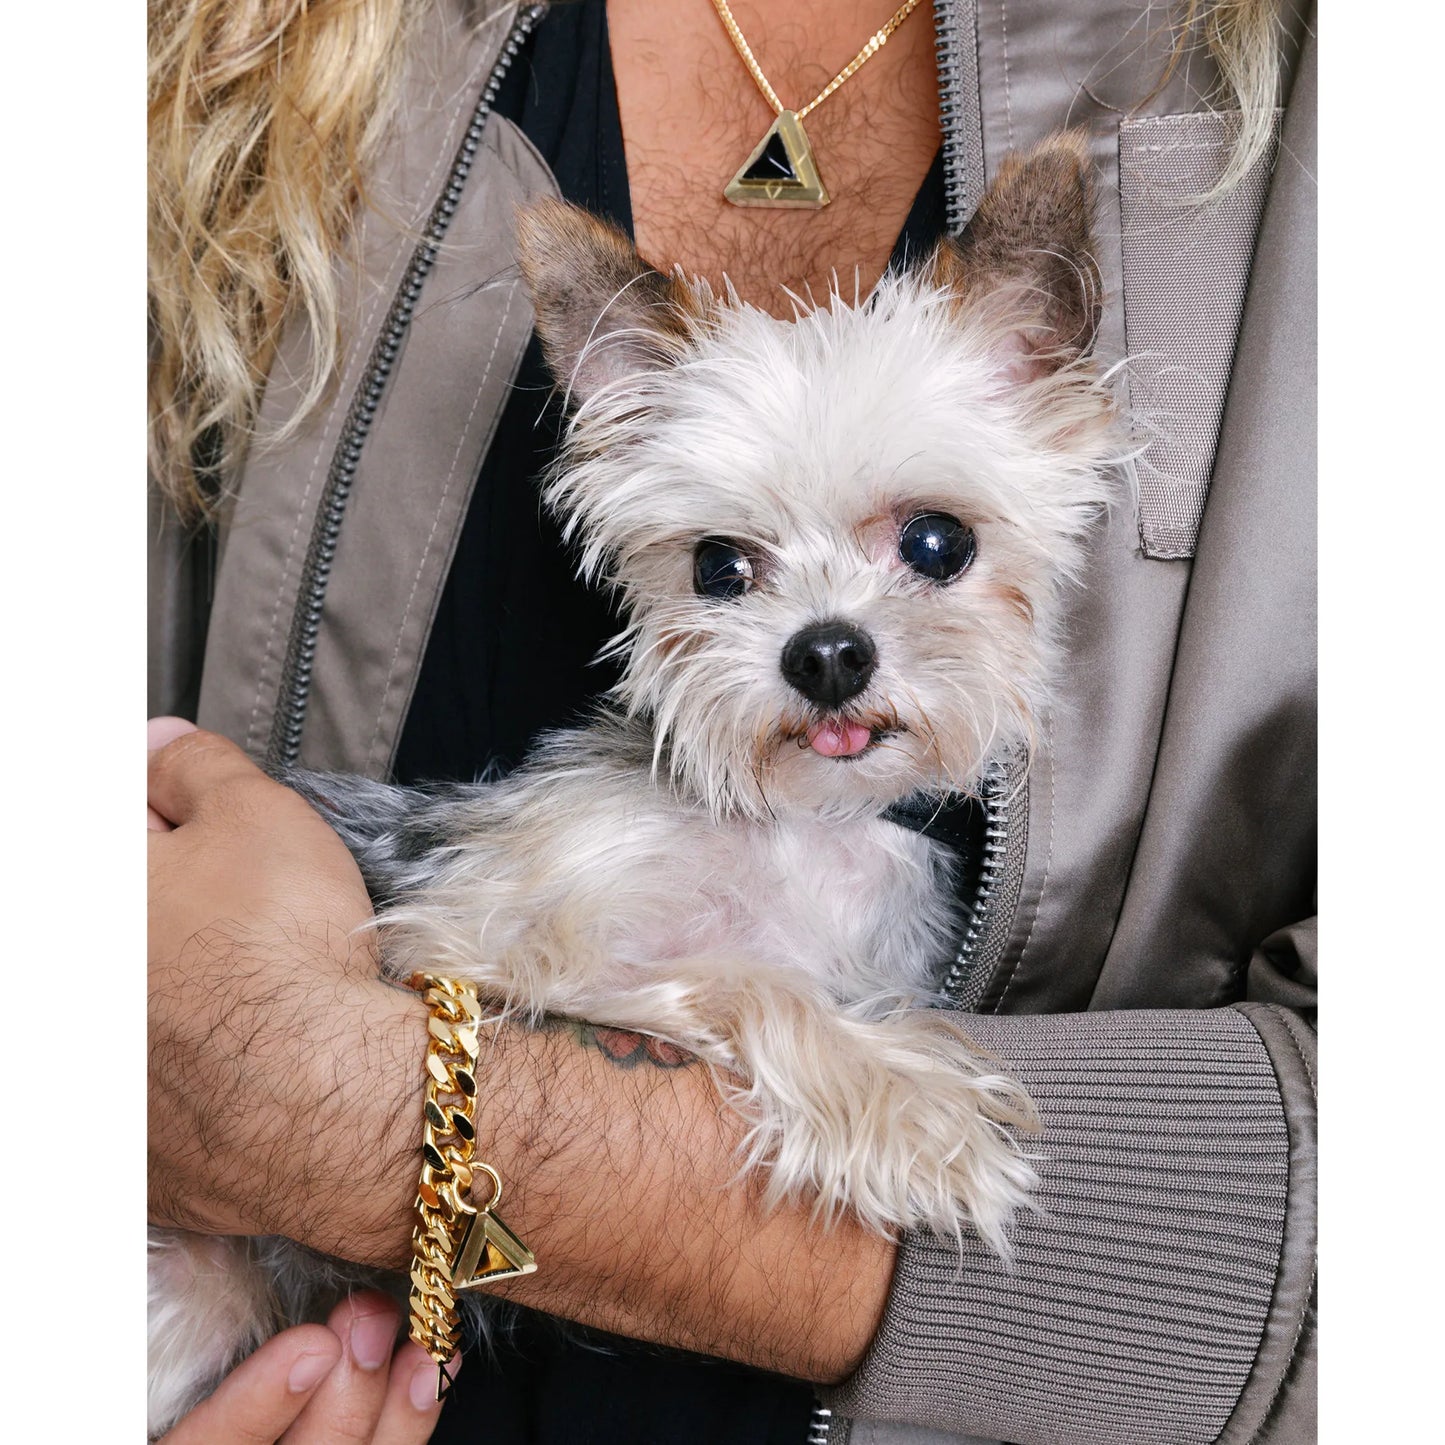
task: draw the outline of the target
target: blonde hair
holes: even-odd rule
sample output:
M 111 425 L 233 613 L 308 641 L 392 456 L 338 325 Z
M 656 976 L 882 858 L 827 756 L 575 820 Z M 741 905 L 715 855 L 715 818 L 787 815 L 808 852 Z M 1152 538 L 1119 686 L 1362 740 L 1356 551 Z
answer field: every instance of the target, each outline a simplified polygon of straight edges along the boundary
M 1161 89 L 1197 42 L 1199 34 L 1220 72 L 1219 93 L 1209 99 L 1222 109 L 1233 106 L 1240 114 L 1224 171 L 1206 194 L 1195 199 L 1203 203 L 1230 192 L 1268 152 L 1273 140 L 1276 108 L 1279 104 L 1281 20 L 1282 0 L 1183 0 L 1176 22 L 1175 42 L 1164 74 L 1155 89 Z
M 185 517 L 203 516 L 219 494 L 217 479 L 233 472 L 251 439 L 265 379 L 285 322 L 304 314 L 313 340 L 300 401 L 271 439 L 286 437 L 322 400 L 334 373 L 340 340 L 335 262 L 349 241 L 351 216 L 363 196 L 362 178 L 395 111 L 399 76 L 413 19 L 430 0 L 150 0 L 149 149 L 150 460 L 154 481 Z M 1183 0 L 1166 80 L 1201 33 L 1243 118 L 1227 168 L 1211 195 L 1230 189 L 1270 145 L 1278 89 L 1280 0 Z
M 284 430 L 293 429 L 322 399 L 335 366 L 339 337 L 334 261 L 345 245 L 364 175 L 392 113 L 410 14 L 419 0 L 151 0 L 149 87 L 149 253 L 151 468 L 159 488 L 190 516 L 204 510 L 208 499 L 196 474 L 196 457 L 204 452 L 206 468 L 222 474 L 235 466 L 250 434 L 266 375 L 285 321 L 300 312 L 309 320 L 312 347 L 300 403 Z

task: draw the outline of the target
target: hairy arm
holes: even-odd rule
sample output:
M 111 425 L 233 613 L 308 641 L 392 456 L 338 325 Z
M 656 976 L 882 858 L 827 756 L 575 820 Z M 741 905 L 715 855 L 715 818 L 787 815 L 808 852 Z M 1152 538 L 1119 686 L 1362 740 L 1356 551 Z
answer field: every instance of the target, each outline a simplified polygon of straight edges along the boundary
M 849 1223 L 827 1230 L 812 1226 L 804 1210 L 764 1212 L 756 1189 L 736 1180 L 743 1124 L 719 1099 L 708 1072 L 673 1047 L 633 1034 L 562 1021 L 542 1031 L 503 1028 L 487 1061 L 480 1108 L 482 1156 L 497 1165 L 508 1188 L 503 1214 L 537 1252 L 541 1268 L 496 1290 L 521 1303 L 613 1332 L 738 1360 L 815 1382 L 842 1379 L 856 1365 L 876 1329 L 891 1274 L 893 1246 Z M 416 1149 L 414 1138 L 402 1138 L 408 1204 Z
M 399 1269 L 407 1266 L 418 1163 L 426 1014 L 419 997 L 378 979 L 374 959 L 354 930 L 371 911 L 355 865 L 330 829 L 302 800 L 265 778 L 230 743 L 192 732 L 151 756 L 150 805 L 175 828 L 151 834 L 151 1219 L 211 1232 L 281 1233 L 340 1256 Z M 848 1222 L 823 1230 L 802 1207 L 764 1211 L 755 1188 L 735 1178 L 744 1124 L 721 1103 L 709 1074 L 677 1050 L 621 1031 L 560 1023 L 540 1030 L 500 1026 L 483 1058 L 477 1152 L 497 1167 L 507 1187 L 502 1214 L 537 1253 L 539 1272 L 496 1288 L 517 1302 L 620 1334 L 722 1356 L 818 1382 L 840 1380 L 859 1362 L 878 1324 L 891 1276 L 894 1246 Z

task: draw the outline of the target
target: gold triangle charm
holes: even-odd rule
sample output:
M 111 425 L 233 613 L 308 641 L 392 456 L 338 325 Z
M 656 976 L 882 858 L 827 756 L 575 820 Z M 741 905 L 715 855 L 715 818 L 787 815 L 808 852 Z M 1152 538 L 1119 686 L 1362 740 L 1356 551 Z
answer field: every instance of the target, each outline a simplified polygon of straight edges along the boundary
M 792 111 L 783 111 L 725 189 L 724 198 L 735 205 L 783 208 L 819 209 L 829 204 L 829 197 L 819 177 L 808 140 L 798 117 Z
M 463 1290 L 535 1272 L 537 1267 L 533 1253 L 505 1224 L 494 1212 L 482 1211 L 472 1216 L 453 1264 L 453 1289 Z

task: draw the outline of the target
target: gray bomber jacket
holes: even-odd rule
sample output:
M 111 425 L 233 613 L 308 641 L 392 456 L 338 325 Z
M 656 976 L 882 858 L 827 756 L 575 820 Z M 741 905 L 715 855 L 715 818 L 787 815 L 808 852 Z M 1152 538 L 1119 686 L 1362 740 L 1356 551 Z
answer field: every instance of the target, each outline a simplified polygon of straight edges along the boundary
M 906 1240 L 882 1328 L 858 1373 L 819 1405 L 813 1438 L 862 1445 L 986 1437 L 1030 1445 L 1303 1444 L 1314 1438 L 1315 1099 L 1312 1034 L 1300 1017 L 1314 993 L 1314 87 L 1312 14 L 1286 12 L 1287 104 L 1275 167 L 1261 165 L 1224 203 L 1181 206 L 1216 174 L 1228 122 L 1204 108 L 1216 75 L 1199 53 L 1135 111 L 1160 74 L 1166 35 L 1142 0 L 935 0 L 951 227 L 962 226 L 1003 154 L 1067 123 L 1093 133 L 1107 314 L 1099 346 L 1105 358 L 1131 355 L 1119 381 L 1142 427 L 1139 496 L 1111 517 L 1073 610 L 1066 695 L 1030 765 L 992 781 L 989 857 L 968 940 L 949 984 L 977 1039 L 1022 1077 L 1043 1113 L 1041 1214 L 1021 1221 L 1012 1270 L 975 1246 Z M 492 81 L 540 10 L 441 0 L 414 65 L 407 124 L 380 166 L 360 229 L 361 268 L 345 278 L 349 339 L 336 400 L 286 446 L 252 456 L 216 543 L 152 527 L 151 711 L 183 711 L 268 759 L 384 775 L 390 764 L 470 491 L 532 327 L 512 261 L 512 202 L 556 187 L 524 137 L 488 109 Z M 294 327 L 273 370 L 262 423 L 286 416 L 307 337 Z

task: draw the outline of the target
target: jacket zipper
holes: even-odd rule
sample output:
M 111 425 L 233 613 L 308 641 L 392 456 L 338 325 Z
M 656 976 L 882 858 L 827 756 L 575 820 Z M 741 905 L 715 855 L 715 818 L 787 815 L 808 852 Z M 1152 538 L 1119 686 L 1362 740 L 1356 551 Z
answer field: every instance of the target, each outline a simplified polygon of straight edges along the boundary
M 992 911 L 1010 842 L 1009 813 L 1012 801 L 1007 767 L 1001 765 L 990 771 L 979 793 L 985 816 L 981 865 L 964 935 L 939 991 L 954 1007 L 967 1007 L 976 1004 L 986 980 L 976 977 L 979 947 L 992 920 Z
M 811 1417 L 806 1445 L 830 1445 L 833 1412 L 818 1402 L 815 1406 Z
M 329 469 L 302 568 L 300 587 L 282 667 L 281 682 L 265 759 L 268 770 L 296 765 L 311 691 L 314 660 L 327 587 L 356 470 L 374 418 L 425 281 L 456 210 L 499 88 L 525 41 L 546 8 L 542 4 L 521 7 L 485 85 L 442 190 L 389 309 L 347 413 Z
M 948 235 L 958 235 L 968 223 L 982 198 L 985 180 L 977 58 L 977 0 L 935 0 L 934 12 L 940 119 L 943 135 L 941 147 L 945 176 L 945 224 Z

